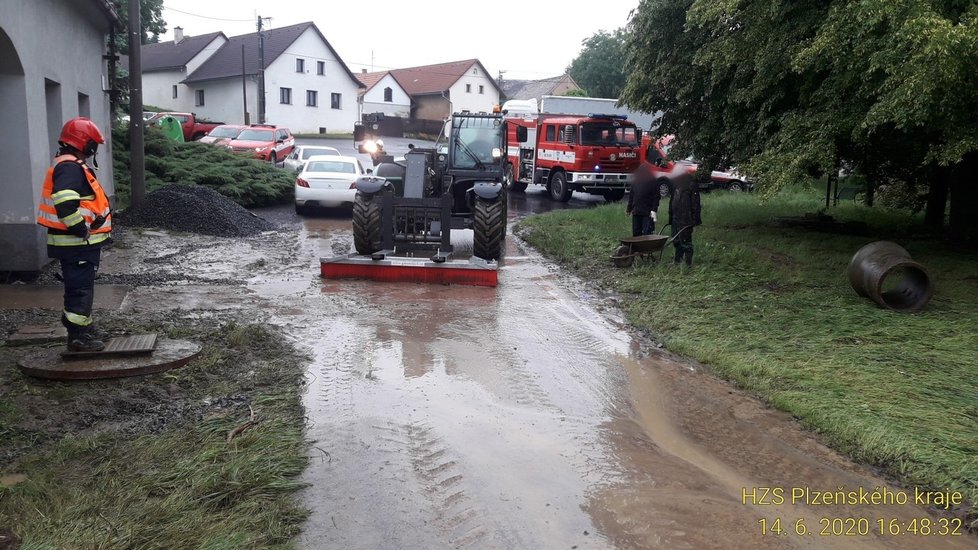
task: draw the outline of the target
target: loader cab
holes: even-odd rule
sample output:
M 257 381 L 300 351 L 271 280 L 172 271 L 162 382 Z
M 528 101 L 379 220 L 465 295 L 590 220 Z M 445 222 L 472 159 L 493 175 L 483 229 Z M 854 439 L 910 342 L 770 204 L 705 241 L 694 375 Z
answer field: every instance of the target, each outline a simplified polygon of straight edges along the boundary
M 501 172 L 505 157 L 505 123 L 500 115 L 458 114 L 452 117 L 448 134 L 448 166 L 449 170 L 487 172 L 494 173 Z

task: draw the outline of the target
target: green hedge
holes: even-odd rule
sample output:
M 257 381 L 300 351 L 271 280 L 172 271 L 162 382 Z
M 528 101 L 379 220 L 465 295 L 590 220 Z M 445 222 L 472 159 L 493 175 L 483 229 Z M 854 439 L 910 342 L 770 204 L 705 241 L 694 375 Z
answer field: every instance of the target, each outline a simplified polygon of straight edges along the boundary
M 225 148 L 196 142 L 178 143 L 169 140 L 156 127 L 148 127 L 145 136 L 145 175 L 146 191 L 150 192 L 170 183 L 195 184 L 209 186 L 245 207 L 254 207 L 288 202 L 293 198 L 294 174 L 275 167 L 266 162 L 231 152 Z M 117 204 L 124 207 L 130 203 L 131 191 L 129 132 L 126 125 L 113 129 L 113 161 L 115 189 Z

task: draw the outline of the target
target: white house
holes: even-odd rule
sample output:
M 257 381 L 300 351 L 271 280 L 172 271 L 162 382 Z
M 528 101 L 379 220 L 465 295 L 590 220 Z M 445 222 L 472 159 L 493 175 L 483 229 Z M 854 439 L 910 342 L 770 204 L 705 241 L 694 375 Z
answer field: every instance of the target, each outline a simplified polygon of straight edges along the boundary
M 363 114 L 371 113 L 383 113 L 387 116 L 409 118 L 411 111 L 411 98 L 395 78 L 390 71 L 381 71 L 383 72 L 363 73 L 358 75 L 359 79 L 367 88 L 360 95 L 361 110 Z
M 193 90 L 181 82 L 200 67 L 203 63 L 217 52 L 229 40 L 222 32 L 218 32 L 197 36 L 184 36 L 183 29 L 175 27 L 173 41 L 145 45 L 141 47 L 141 62 L 144 103 L 175 111 L 192 111 L 194 106 L 194 97 Z
M 4 129 L 0 139 L 0 164 L 3 168 L 3 177 L 0 181 L 0 247 L 0 271 L 37 271 L 47 263 L 46 231 L 35 223 L 43 180 L 58 146 L 57 141 L 64 121 L 77 116 L 88 116 L 100 127 L 108 142 L 100 147 L 96 158 L 100 167 L 98 177 L 110 199 L 114 199 L 109 94 L 102 88 L 108 72 L 102 57 L 106 52 L 105 38 L 120 21 L 110 0 L 33 0 L 29 2 L 0 1 L 0 106 L 0 128 Z
M 465 110 L 476 112 L 491 112 L 494 107 L 500 104 L 500 89 L 478 59 L 460 61 L 393 70 L 389 71 L 412 99 L 412 118 L 426 120 L 443 120 L 453 112 Z
M 264 31 L 265 122 L 286 127 L 296 133 L 317 133 L 350 132 L 359 117 L 358 94 L 363 87 L 312 21 Z M 190 109 L 202 117 L 232 123 L 245 123 L 246 115 L 250 123 L 258 123 L 258 84 L 260 61 L 258 32 L 230 38 L 212 55 L 180 82 L 192 92 L 193 102 Z

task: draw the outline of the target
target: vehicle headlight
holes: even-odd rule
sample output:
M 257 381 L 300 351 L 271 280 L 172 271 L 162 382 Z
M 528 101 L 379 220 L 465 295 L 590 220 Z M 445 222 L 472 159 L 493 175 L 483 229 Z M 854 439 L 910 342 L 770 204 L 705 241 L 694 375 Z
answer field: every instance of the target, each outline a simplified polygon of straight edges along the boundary
M 491 152 L 493 160 L 494 159 L 498 159 L 502 157 L 502 153 L 501 149 L 497 147 L 498 148 L 493 148 Z
M 363 145 L 364 150 L 371 154 L 376 152 L 378 148 L 377 143 L 372 140 L 366 140 Z
M 376 148 L 378 149 L 382 149 L 384 145 L 383 141 L 381 140 L 377 140 L 376 143 Z

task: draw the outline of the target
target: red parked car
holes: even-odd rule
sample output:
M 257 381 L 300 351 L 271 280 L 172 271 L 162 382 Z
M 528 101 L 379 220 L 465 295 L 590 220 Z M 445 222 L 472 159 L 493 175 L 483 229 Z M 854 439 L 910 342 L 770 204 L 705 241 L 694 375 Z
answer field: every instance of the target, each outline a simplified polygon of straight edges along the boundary
M 235 139 L 228 142 L 227 147 L 233 151 L 253 154 L 257 158 L 276 164 L 292 152 L 295 145 L 295 141 L 288 128 L 279 127 L 274 125 L 251 125 L 243 130 Z
M 197 140 L 201 143 L 213 144 L 218 146 L 225 145 L 230 141 L 236 138 L 247 126 L 243 125 L 222 125 L 213 129 L 205 136 Z
M 651 169 L 660 181 L 660 193 L 664 196 L 671 194 L 672 188 L 671 179 L 680 174 L 695 174 L 699 167 L 697 163 L 690 159 L 674 161 L 670 159 L 668 154 L 675 136 L 669 135 L 653 141 L 651 137 L 643 135 L 642 160 L 651 165 Z M 750 191 L 753 187 L 753 182 L 732 169 L 728 171 L 715 170 L 711 172 L 710 180 L 698 182 L 700 189 L 706 191 L 720 189 L 734 191 Z

